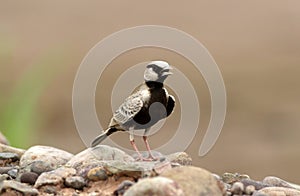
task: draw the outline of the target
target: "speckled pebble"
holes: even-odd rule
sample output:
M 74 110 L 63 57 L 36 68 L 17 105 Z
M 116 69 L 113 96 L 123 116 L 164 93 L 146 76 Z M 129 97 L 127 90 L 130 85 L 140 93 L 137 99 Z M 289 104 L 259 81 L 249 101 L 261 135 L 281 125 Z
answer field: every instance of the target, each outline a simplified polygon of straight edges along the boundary
M 254 193 L 253 196 L 257 196 L 262 193 L 263 194 L 274 196 L 300 196 L 300 191 L 299 191 L 291 188 L 281 187 L 268 187 L 264 188 Z
M 88 179 L 93 181 L 106 180 L 107 180 L 108 177 L 105 170 L 101 167 L 97 167 L 92 169 L 88 172 L 87 177 Z
M 71 177 L 67 177 L 65 180 L 65 185 L 68 187 L 76 189 L 83 189 L 83 188 L 86 184 L 85 179 L 80 176 L 69 176 Z
M 235 182 L 232 186 L 231 188 L 231 192 L 234 194 L 241 195 L 242 194 L 244 190 L 244 186 L 243 183 L 239 182 Z
M 4 191 L 8 189 L 11 189 L 16 190 L 22 193 L 24 194 L 22 195 L 31 195 L 29 196 L 37 195 L 39 194 L 38 190 L 27 185 L 16 181 L 10 180 L 5 180 L 0 183 L 0 192 Z
M 56 168 L 52 167 L 50 163 L 42 161 L 36 161 L 32 163 L 30 167 L 31 172 L 33 172 L 39 175 L 45 172 L 51 171 L 55 169 Z
M 25 172 L 27 173 L 23 173 L 20 178 L 20 181 L 23 183 L 27 183 L 31 185 L 35 184 L 36 181 L 38 177 L 38 174 L 37 174 L 33 172 Z
M 4 160 L 11 159 L 12 161 L 16 161 L 20 159 L 19 155 L 14 153 L 8 152 L 1 152 L 0 155 L 0 160 Z
M 18 173 L 18 169 L 12 169 L 8 171 L 7 174 L 13 178 L 13 179 L 17 178 Z

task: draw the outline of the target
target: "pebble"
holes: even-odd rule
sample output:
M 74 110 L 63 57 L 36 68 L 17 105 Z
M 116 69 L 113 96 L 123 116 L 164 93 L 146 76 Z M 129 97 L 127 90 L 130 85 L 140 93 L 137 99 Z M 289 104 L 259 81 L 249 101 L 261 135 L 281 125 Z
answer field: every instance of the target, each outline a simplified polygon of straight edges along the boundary
M 0 183 L 0 192 L 2 192 L 8 189 L 11 189 L 16 190 L 22 193 L 24 194 L 22 195 L 29 195 L 34 196 L 39 194 L 38 190 L 30 186 L 16 181 L 10 180 L 5 180 Z
M 16 179 L 18 174 L 18 169 L 15 168 L 10 170 L 6 173 L 14 179 Z
M 11 179 L 9 178 L 11 177 L 7 174 L 0 174 L 0 183 L 5 180 Z
M 93 181 L 97 181 L 101 180 L 103 181 L 107 180 L 108 177 L 105 170 L 101 167 L 97 167 L 92 169 L 88 172 L 87 177 L 88 179 Z
M 50 163 L 42 161 L 34 161 L 31 165 L 30 167 L 30 171 L 35 173 L 39 175 L 45 172 L 51 171 L 55 169 Z
M 9 146 L 5 145 L 0 143 L 0 152 L 9 152 L 14 153 L 18 155 L 20 157 L 24 154 L 25 150 Z
M 83 189 L 83 188 L 86 184 L 85 179 L 83 177 L 79 176 L 69 176 L 71 177 L 67 177 L 65 180 L 65 185 L 68 187 L 76 189 L 81 189 L 79 190 Z
M 242 179 L 241 181 L 244 185 L 244 187 L 246 187 L 250 185 L 254 186 L 256 190 L 259 190 L 266 187 L 269 187 L 269 185 L 262 182 L 249 179 Z
M 252 195 L 255 191 L 256 190 L 254 186 L 252 185 L 250 185 L 245 188 L 245 193 L 249 195 Z
M 18 154 L 9 152 L 1 152 L 0 155 L 0 160 L 7 160 L 9 159 L 13 161 L 13 162 L 19 160 L 20 158 Z
M 72 176 L 76 174 L 76 170 L 73 168 L 64 167 L 60 167 L 52 171 L 42 173 L 38 178 L 34 186 L 37 188 L 38 188 L 45 185 L 56 185 L 63 184 L 64 180 L 65 179 L 70 176 Z
M 27 183 L 31 185 L 34 185 L 36 181 L 38 178 L 38 174 L 37 174 L 33 172 L 27 172 L 23 173 L 20 177 L 20 181 L 23 183 Z
M 244 187 L 243 183 L 239 182 L 235 182 L 232 186 L 231 189 L 231 191 L 233 194 L 240 195 L 244 192 Z

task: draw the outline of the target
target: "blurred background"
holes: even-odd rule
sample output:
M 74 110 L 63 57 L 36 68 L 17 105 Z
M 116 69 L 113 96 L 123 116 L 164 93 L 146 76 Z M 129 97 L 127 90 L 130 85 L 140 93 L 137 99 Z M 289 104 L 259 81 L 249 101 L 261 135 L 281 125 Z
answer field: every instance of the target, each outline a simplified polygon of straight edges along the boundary
M 147 24 L 164 25 L 177 28 L 190 34 L 200 41 L 209 51 L 217 63 L 223 76 L 227 93 L 227 114 L 223 130 L 215 146 L 205 157 L 198 157 L 198 150 L 209 121 L 210 111 L 210 97 L 204 80 L 186 59 L 173 52 L 156 48 L 146 48 L 133 50 L 119 56 L 106 69 L 98 84 L 96 105 L 100 123 L 105 127 L 109 122 L 112 113 L 110 105 L 111 91 L 115 82 L 123 71 L 137 63 L 154 59 L 165 59 L 186 74 L 196 89 L 200 100 L 201 116 L 198 133 L 187 151 L 192 156 L 194 165 L 205 168 L 215 173 L 232 172 L 245 173 L 258 180 L 268 175 L 274 175 L 296 183 L 300 183 L 300 121 L 299 92 L 300 76 L 300 2 L 296 0 L 275 1 L 271 0 L 223 1 L 191 1 L 187 2 L 161 1 L 90 1 L 29 1 L 1 0 L 0 8 L 0 129 L 9 140 L 13 146 L 25 148 L 38 144 L 52 146 L 76 153 L 86 148 L 77 132 L 72 113 L 72 89 L 77 70 L 83 58 L 92 47 L 105 37 L 124 28 Z M 175 113 L 169 118 L 162 130 L 149 139 L 153 147 L 157 147 L 172 136 L 180 117 L 180 108 L 177 106 Z M 129 147 L 128 137 L 124 132 L 113 136 L 115 140 L 125 147 Z M 144 147 L 140 141 L 139 146 Z

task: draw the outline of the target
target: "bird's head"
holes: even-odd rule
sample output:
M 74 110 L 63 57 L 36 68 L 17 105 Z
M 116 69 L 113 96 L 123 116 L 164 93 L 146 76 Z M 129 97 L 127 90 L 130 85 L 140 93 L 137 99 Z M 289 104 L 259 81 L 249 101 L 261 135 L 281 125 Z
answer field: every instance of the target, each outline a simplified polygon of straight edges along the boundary
M 155 82 L 159 82 L 163 83 L 166 78 L 173 73 L 169 71 L 173 68 L 166 62 L 164 61 L 151 61 L 146 67 L 146 69 L 144 73 L 144 78 L 146 82 L 150 82 L 151 81 Z

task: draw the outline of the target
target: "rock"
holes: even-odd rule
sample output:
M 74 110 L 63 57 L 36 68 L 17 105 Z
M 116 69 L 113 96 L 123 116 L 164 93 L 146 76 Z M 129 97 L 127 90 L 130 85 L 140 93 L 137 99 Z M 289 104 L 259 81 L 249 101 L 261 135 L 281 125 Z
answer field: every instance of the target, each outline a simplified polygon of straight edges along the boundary
M 27 172 L 23 173 L 20 177 L 20 181 L 23 183 L 27 183 L 31 185 L 34 185 L 38 177 L 38 174 L 37 174 L 33 172 Z
M 159 159 L 164 158 L 166 157 L 161 153 L 157 151 L 151 151 L 151 152 L 154 157 L 155 158 L 159 160 Z M 147 151 L 140 151 L 140 155 L 141 154 L 143 158 L 148 158 L 149 156 L 149 152 Z M 133 153 L 135 154 L 132 154 L 132 156 L 135 160 L 139 159 L 139 155 L 137 153 Z
M 232 185 L 231 190 L 231 191 L 233 194 L 240 195 L 244 192 L 244 185 L 240 182 L 236 182 Z
M 51 164 L 47 162 L 41 161 L 35 161 L 31 164 L 30 169 L 30 171 L 35 173 L 39 175 L 43 173 L 44 172 L 46 172 L 51 171 L 55 169 L 55 167 L 51 166 Z
M 297 187 L 290 183 L 277 177 L 273 176 L 267 176 L 269 177 L 265 177 L 262 182 L 265 184 L 267 184 L 271 186 L 285 187 L 289 188 L 293 188 L 299 190 L 300 190 L 299 187 Z
M 222 196 L 223 194 L 219 187 L 218 186 L 217 180 L 215 179 L 211 173 L 206 170 L 199 168 L 191 166 L 181 166 L 183 167 L 178 167 L 168 170 L 161 174 L 162 177 L 166 177 L 173 180 L 178 183 L 181 188 L 184 192 L 185 195 L 211 195 L 218 196 L 218 195 Z
M 106 173 L 105 169 L 102 168 L 104 167 L 97 167 L 92 169 L 88 172 L 87 177 L 88 179 L 93 181 L 106 180 L 107 180 L 108 177 Z
M 187 153 L 183 152 L 176 152 L 178 153 L 174 153 L 166 156 L 167 160 L 168 160 L 172 163 L 177 163 L 184 166 L 191 165 L 192 165 L 192 159 Z
M 20 157 L 24 154 L 25 150 L 17 148 L 16 148 L 2 144 L 0 142 L 0 152 L 9 152 L 14 153 L 18 155 Z
M 172 166 L 170 162 L 165 160 L 166 161 L 156 163 L 153 168 L 153 170 L 154 170 L 156 174 L 160 174 L 167 170 L 172 168 Z
M 17 178 L 18 173 L 18 169 L 15 168 L 10 170 L 7 172 L 8 175 L 14 179 Z
M 72 176 L 76 174 L 76 170 L 72 168 L 62 167 L 60 168 L 58 168 L 52 171 L 42 173 L 38 178 L 34 186 L 37 188 L 38 188 L 45 185 L 56 185 L 63 184 L 64 180 L 65 179 L 70 176 Z
M 248 195 L 252 195 L 255 191 L 256 190 L 254 186 L 252 185 L 250 185 L 245 188 L 245 193 Z
M 129 187 L 130 187 L 135 183 L 133 182 L 128 180 L 124 180 L 120 185 L 119 184 L 117 188 L 113 193 L 113 195 L 118 196 L 124 195 L 125 191 L 129 189 Z
M 9 180 L 5 180 L 1 182 L 0 183 L 0 192 L 2 192 L 8 189 L 13 189 L 18 191 L 24 194 L 25 195 L 37 195 L 39 194 L 38 190 L 29 186 L 25 184 L 20 183 L 20 182 Z
M 125 192 L 124 196 L 142 196 L 146 195 L 165 196 L 182 196 L 184 195 L 183 190 L 179 188 L 178 184 L 172 180 L 164 177 L 155 177 L 153 178 L 148 178 L 139 180 L 137 183 L 132 186 Z
M 0 155 L 0 160 L 8 160 L 8 159 L 12 161 L 13 162 L 18 161 L 20 158 L 18 154 L 9 152 L 1 152 Z
M 259 181 L 255 181 L 250 179 L 243 179 L 239 182 L 241 182 L 245 185 L 243 186 L 246 187 L 250 185 L 254 186 L 256 190 L 259 190 L 266 187 L 270 187 L 269 186 L 268 184 L 265 184 Z
M 90 169 L 102 166 L 104 162 L 115 160 L 125 162 L 131 162 L 135 160 L 130 156 L 124 152 L 116 148 L 104 145 L 98 145 L 98 146 L 91 148 L 89 148 L 75 155 L 72 159 L 67 162 L 66 166 L 71 167 L 76 169 L 78 174 L 83 177 L 87 177 L 86 176 Z
M 300 196 L 300 191 L 291 188 L 281 187 L 266 187 L 256 192 L 254 192 L 253 196 L 259 196 L 260 194 L 264 194 L 269 196 Z
M 240 181 L 244 179 L 250 179 L 250 177 L 248 175 L 236 173 L 235 174 L 231 173 L 224 173 L 221 177 L 223 182 L 230 184 L 233 184 L 235 182 Z
M 80 176 L 69 176 L 71 177 L 67 177 L 65 180 L 65 185 L 68 187 L 76 189 L 83 189 L 83 188 L 86 184 L 85 179 Z
M 21 158 L 20 163 L 20 167 L 23 168 L 27 168 L 24 170 L 30 170 L 31 164 L 38 161 L 44 162 L 49 164 L 53 168 L 57 168 L 66 163 L 74 156 L 72 154 L 62 150 L 53 147 L 43 146 L 33 146 L 27 150 Z

